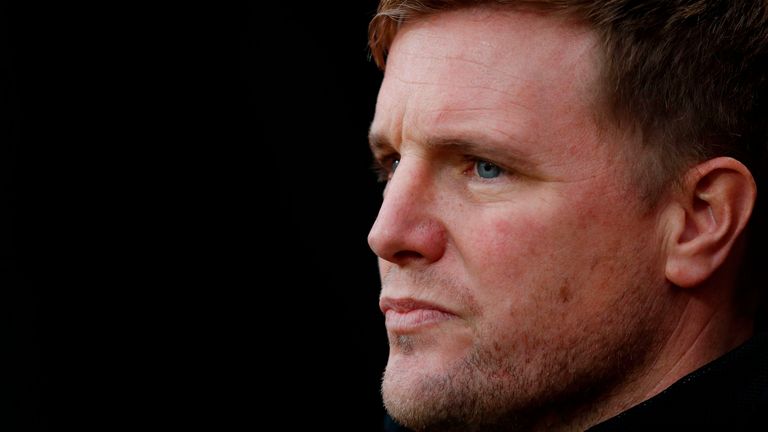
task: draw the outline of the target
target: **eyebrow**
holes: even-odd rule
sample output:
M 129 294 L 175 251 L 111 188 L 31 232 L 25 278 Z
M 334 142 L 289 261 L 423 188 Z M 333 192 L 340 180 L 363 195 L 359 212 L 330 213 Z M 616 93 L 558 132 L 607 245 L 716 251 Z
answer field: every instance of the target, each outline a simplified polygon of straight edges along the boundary
M 532 161 L 521 152 L 502 142 L 485 137 L 452 137 L 448 136 L 442 137 L 438 136 L 425 139 L 423 145 L 432 151 L 470 154 L 480 157 L 487 157 L 498 162 L 512 164 L 518 166 L 533 166 Z M 371 150 L 375 157 L 380 157 L 391 151 L 394 151 L 394 147 L 384 135 L 377 133 L 369 133 L 369 143 Z
M 372 153 L 377 156 L 383 153 L 388 149 L 392 149 L 394 148 L 389 141 L 385 136 L 377 133 L 369 132 L 368 139 L 370 148 Z

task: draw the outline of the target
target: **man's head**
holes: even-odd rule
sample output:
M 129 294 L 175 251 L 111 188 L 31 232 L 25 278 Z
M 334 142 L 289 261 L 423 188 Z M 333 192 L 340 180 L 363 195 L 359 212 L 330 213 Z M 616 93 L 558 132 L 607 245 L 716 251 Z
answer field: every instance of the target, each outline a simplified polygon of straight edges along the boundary
M 687 329 L 677 329 L 687 319 L 702 324 L 718 312 L 736 338 L 743 338 L 749 325 L 734 319 L 737 301 L 733 284 L 742 245 L 741 236 L 754 205 L 755 187 L 749 168 L 728 155 L 752 163 L 734 149 L 734 132 L 759 134 L 743 116 L 753 115 L 746 103 L 719 101 L 719 110 L 693 120 L 706 92 L 676 93 L 669 83 L 646 82 L 664 75 L 650 65 L 684 68 L 685 59 L 634 58 L 652 51 L 629 46 L 619 15 L 631 18 L 636 11 L 622 11 L 622 2 L 608 2 L 613 11 L 589 5 L 596 2 L 520 2 L 400 1 L 383 3 L 371 29 L 373 55 L 386 70 L 371 131 L 371 145 L 387 179 L 383 205 L 368 241 L 380 259 L 382 297 L 391 349 L 383 384 L 384 401 L 393 417 L 418 430 L 470 430 L 580 422 L 585 425 L 651 395 L 670 378 L 665 362 L 700 363 L 716 354 L 705 350 L 694 361 L 669 347 L 692 342 Z M 732 85 L 731 96 L 743 96 L 741 87 L 758 90 L 755 82 Z M 707 9 L 692 7 L 675 22 L 682 23 Z M 655 87 L 662 93 L 637 101 Z M 648 110 L 665 109 L 669 120 Z M 653 75 L 633 78 L 623 70 Z M 637 20 L 634 37 L 642 37 Z

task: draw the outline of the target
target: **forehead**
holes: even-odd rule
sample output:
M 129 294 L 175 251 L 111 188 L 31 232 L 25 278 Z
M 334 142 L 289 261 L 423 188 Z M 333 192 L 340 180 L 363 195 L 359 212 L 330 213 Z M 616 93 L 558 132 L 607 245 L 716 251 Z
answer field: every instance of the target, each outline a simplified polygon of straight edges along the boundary
M 535 12 L 525 12 L 480 8 L 446 12 L 418 19 L 402 27 L 394 41 L 389 55 L 372 130 L 395 134 L 407 125 L 414 132 L 423 128 L 473 126 L 494 129 L 500 132 L 529 132 L 549 117 L 557 116 L 564 120 L 574 117 L 565 115 L 592 107 L 593 91 L 597 67 L 594 35 L 588 28 L 561 17 Z
M 497 79 L 512 78 L 517 74 L 523 74 L 533 71 L 542 72 L 542 66 L 554 71 L 563 67 L 569 68 L 581 62 L 583 57 L 590 54 L 594 44 L 594 37 L 589 28 L 567 18 L 542 12 L 505 10 L 482 8 L 473 8 L 435 14 L 404 25 L 393 42 L 386 70 L 393 73 L 404 72 L 428 73 L 444 66 L 446 61 L 455 60 L 450 70 L 459 74 L 456 78 L 468 78 L 478 84 L 496 84 Z M 412 62 L 420 58 L 425 61 Z M 571 74 L 580 71 L 570 70 Z

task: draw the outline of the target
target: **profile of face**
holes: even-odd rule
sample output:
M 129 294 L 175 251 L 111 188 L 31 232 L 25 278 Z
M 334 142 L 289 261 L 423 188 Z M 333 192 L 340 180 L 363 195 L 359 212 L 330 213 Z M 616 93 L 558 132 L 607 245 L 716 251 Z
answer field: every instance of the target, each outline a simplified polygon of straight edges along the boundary
M 379 258 L 382 287 L 380 304 L 386 318 L 390 352 L 382 387 L 384 402 L 392 417 L 416 430 L 495 430 L 539 421 L 617 389 L 658 345 L 652 327 L 663 321 L 664 307 L 654 300 L 668 285 L 664 276 L 658 214 L 642 207 L 632 173 L 630 139 L 600 125 L 596 94 L 599 58 L 594 35 L 586 28 L 565 19 L 532 12 L 468 9 L 436 14 L 407 23 L 399 30 L 390 52 L 371 130 L 371 146 L 388 179 L 380 212 L 369 235 L 369 244 Z

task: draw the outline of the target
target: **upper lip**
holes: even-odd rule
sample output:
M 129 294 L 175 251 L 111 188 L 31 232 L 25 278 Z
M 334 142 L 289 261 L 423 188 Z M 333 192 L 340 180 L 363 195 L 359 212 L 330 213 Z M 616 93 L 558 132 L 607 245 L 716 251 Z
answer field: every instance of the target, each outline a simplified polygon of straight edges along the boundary
M 415 310 L 424 309 L 431 310 L 435 310 L 446 313 L 456 315 L 454 312 L 439 305 L 425 301 L 409 298 L 398 298 L 382 297 L 379 303 L 381 311 L 385 314 L 390 310 L 401 313 L 406 313 Z

